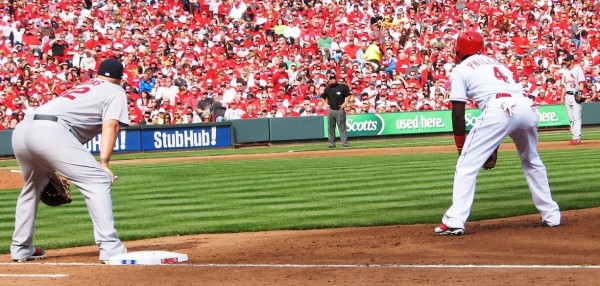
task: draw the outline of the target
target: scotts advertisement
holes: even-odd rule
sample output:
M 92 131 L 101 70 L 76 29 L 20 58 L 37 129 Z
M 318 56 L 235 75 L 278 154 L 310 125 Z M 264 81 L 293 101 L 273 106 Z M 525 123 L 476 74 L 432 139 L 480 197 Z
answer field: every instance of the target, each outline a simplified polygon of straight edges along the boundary
M 411 134 L 425 133 L 452 132 L 452 127 L 451 110 L 445 110 L 441 111 L 409 112 L 371 114 L 353 114 L 347 115 L 346 124 L 348 136 L 352 137 L 369 136 Z M 570 124 L 564 106 L 560 105 L 544 105 L 536 108 L 539 121 L 537 126 L 541 127 L 563 126 Z M 481 110 L 477 109 L 467 109 L 465 113 L 465 118 L 467 130 L 471 129 L 481 114 Z M 324 125 L 324 137 L 328 137 L 328 120 L 325 116 Z M 340 135 L 336 127 L 336 136 Z

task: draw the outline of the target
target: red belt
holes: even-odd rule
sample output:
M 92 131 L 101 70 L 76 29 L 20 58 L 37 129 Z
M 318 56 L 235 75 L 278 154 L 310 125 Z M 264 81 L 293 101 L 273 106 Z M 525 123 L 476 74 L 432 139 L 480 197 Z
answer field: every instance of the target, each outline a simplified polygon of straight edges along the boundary
M 512 97 L 512 95 L 507 93 L 499 93 L 494 97 L 498 98 L 511 97 Z

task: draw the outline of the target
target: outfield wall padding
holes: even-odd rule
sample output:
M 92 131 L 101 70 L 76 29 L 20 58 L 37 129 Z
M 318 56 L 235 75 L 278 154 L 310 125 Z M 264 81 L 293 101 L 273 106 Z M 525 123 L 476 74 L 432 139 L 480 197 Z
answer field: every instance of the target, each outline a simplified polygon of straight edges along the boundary
M 265 118 L 193 124 L 157 125 L 134 126 L 125 128 L 120 132 L 114 151 L 121 152 L 161 151 L 189 149 L 224 148 L 229 148 L 239 144 L 259 142 L 289 141 L 302 140 L 323 140 L 327 137 L 326 116 L 311 116 L 309 117 L 275 118 Z M 379 115 L 368 114 L 348 115 L 349 137 L 364 136 L 385 136 L 389 135 L 449 132 L 450 120 L 448 115 L 451 110 L 442 111 L 394 113 L 386 113 Z M 564 127 L 569 125 L 564 105 L 540 106 L 538 113 L 540 117 L 540 127 Z M 582 125 L 600 125 L 600 103 L 585 103 L 583 106 Z M 0 156 L 10 156 L 14 155 L 11 142 L 12 130 L 0 131 Z M 99 152 L 99 144 L 100 140 L 99 135 L 84 145 L 93 153 Z M 471 117 L 475 118 L 480 112 L 476 110 L 470 110 Z
M 231 121 L 232 128 L 233 134 L 233 138 L 234 144 L 252 143 L 259 142 L 270 142 L 269 126 L 270 118 L 257 118 L 259 119 L 245 120 L 237 120 Z
M 323 116 L 309 116 L 307 117 L 274 118 L 270 119 L 270 127 L 269 131 L 270 137 L 270 141 L 306 140 L 309 139 L 320 139 L 325 138 L 323 134 L 323 127 L 324 121 Z
M 7 156 L 11 155 L 11 157 L 14 153 L 12 146 L 11 140 L 12 136 L 12 130 L 3 130 L 5 131 L 0 131 L 0 156 Z

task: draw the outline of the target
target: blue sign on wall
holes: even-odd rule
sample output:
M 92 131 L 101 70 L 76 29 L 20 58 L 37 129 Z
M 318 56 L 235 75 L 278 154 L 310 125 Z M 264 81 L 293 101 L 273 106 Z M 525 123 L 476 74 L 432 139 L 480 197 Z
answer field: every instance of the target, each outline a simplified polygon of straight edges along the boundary
M 232 146 L 231 125 L 220 125 L 218 126 L 171 128 L 125 129 L 120 131 L 113 150 L 115 152 L 133 152 L 159 150 L 192 149 L 215 148 L 228 147 Z M 92 153 L 100 153 L 100 145 L 101 135 L 99 134 L 83 145 Z
M 141 150 L 140 133 L 140 129 L 128 129 L 126 130 L 121 130 L 118 136 L 113 149 L 114 152 L 138 152 Z M 100 145 L 101 135 L 99 134 L 83 145 L 91 152 L 94 153 L 100 153 Z
M 140 136 L 142 144 L 141 149 L 145 151 L 158 150 L 185 149 L 211 148 L 224 147 L 228 147 L 232 145 L 231 134 L 231 126 L 208 126 L 206 127 L 196 127 L 172 129 L 143 129 Z

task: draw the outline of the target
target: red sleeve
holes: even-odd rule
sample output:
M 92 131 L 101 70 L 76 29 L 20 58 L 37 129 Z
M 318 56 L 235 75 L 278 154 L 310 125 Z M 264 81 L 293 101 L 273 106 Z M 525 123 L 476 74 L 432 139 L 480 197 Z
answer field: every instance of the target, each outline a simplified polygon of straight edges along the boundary
M 427 77 L 429 72 L 429 69 L 423 69 L 425 70 L 421 71 L 421 87 L 423 87 L 426 83 L 428 79 Z
M 49 41 L 47 42 L 43 45 L 42 50 L 44 54 L 48 53 L 48 52 L 50 49 Z

